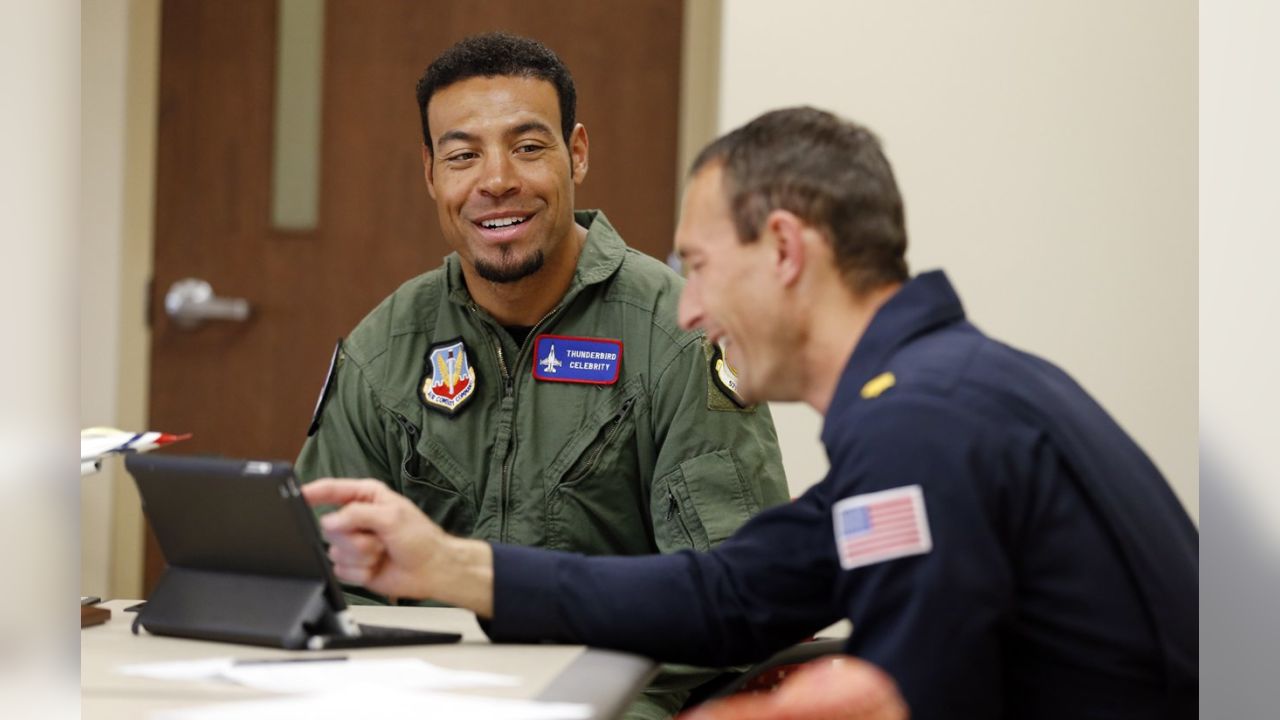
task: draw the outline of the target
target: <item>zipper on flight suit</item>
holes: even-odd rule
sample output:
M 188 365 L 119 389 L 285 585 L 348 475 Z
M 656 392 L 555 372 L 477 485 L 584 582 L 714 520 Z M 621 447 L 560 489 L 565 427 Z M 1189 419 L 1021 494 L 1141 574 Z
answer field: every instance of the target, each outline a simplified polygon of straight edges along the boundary
M 623 422 L 630 411 L 635 402 L 635 397 L 627 399 L 608 424 L 609 429 L 604 442 L 598 445 L 591 457 L 581 471 L 574 474 L 566 483 L 573 482 L 588 475 L 608 447 L 613 443 L 621 429 Z
M 419 431 L 404 415 L 393 411 L 392 414 L 408 438 L 409 449 L 401 463 L 401 474 L 416 478 L 421 478 L 420 469 L 417 464 L 418 459 L 417 446 Z M 411 461 L 415 462 L 412 471 L 408 466 Z M 401 489 L 403 495 L 403 483 L 399 482 Z
M 687 547 L 696 549 L 691 532 L 686 523 L 678 501 L 673 491 L 668 487 L 668 506 L 666 517 L 668 521 L 675 519 L 683 532 L 688 542 Z
M 517 439 L 515 434 L 516 422 L 516 409 L 514 405 L 514 378 L 510 373 L 506 364 L 500 338 L 496 334 L 490 324 L 481 317 L 477 305 L 472 301 L 467 306 L 474 315 L 481 319 L 481 324 L 485 326 L 493 344 L 504 384 L 505 395 L 513 397 L 510 443 L 503 460 L 500 478 L 500 524 L 499 539 L 503 542 L 508 541 L 507 528 L 510 462 L 515 453 Z M 550 318 L 558 312 L 561 306 L 558 305 L 542 317 L 533 327 L 525 339 L 526 344 L 529 337 L 536 337 L 538 329 Z M 524 343 L 521 343 L 518 353 L 523 351 Z

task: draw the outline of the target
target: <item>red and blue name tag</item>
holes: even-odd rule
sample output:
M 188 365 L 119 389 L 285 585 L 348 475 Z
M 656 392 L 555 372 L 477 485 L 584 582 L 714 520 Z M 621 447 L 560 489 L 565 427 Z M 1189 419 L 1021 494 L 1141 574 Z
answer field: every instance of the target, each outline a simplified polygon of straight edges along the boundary
M 610 339 L 547 335 L 540 335 L 536 337 L 533 364 L 533 376 L 540 381 L 607 385 L 616 383 L 619 377 L 622 354 L 622 342 Z

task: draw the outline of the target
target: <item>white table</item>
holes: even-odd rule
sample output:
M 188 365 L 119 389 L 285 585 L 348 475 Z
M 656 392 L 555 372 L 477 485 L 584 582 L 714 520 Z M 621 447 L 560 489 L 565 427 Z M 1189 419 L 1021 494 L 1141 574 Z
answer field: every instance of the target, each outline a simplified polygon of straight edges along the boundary
M 648 659 L 622 653 L 575 646 L 491 644 L 470 612 L 451 608 L 425 608 L 354 606 L 350 610 L 359 622 L 462 633 L 462 643 L 388 648 L 345 649 L 315 655 L 334 654 L 357 658 L 414 657 L 448 668 L 508 674 L 522 678 L 519 686 L 455 691 L 492 696 L 588 703 L 594 707 L 597 719 L 617 718 L 653 674 L 657 666 Z M 131 634 L 130 626 L 136 614 L 123 611 L 138 601 L 116 600 L 101 604 L 113 612 L 106 624 L 81 629 L 81 705 L 83 718 L 134 720 L 154 711 L 216 702 L 272 697 L 266 693 L 236 685 L 194 681 L 168 681 L 123 675 L 115 669 L 125 664 L 227 657 L 246 659 L 299 656 L 297 651 L 155 636 Z

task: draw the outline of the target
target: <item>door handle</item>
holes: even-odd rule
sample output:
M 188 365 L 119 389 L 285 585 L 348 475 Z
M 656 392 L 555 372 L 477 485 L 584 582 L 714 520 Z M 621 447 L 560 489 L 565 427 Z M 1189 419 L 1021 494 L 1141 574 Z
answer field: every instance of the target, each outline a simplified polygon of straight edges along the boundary
M 196 278 L 185 278 L 174 283 L 165 294 L 164 304 L 166 313 L 176 325 L 185 329 L 195 329 L 208 320 L 220 320 L 240 322 L 247 320 L 250 314 L 250 305 L 247 300 L 240 298 L 226 298 L 216 296 L 210 284 L 206 281 Z

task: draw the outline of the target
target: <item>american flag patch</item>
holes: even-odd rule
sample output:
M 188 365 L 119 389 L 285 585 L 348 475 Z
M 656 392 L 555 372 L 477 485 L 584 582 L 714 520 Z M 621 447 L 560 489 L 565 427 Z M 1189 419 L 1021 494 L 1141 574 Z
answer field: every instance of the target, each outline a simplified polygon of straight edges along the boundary
M 836 545 L 842 568 L 851 569 L 897 558 L 928 553 L 933 546 L 921 487 L 916 484 L 892 489 L 853 496 L 840 501 L 833 507 L 833 520 Z

